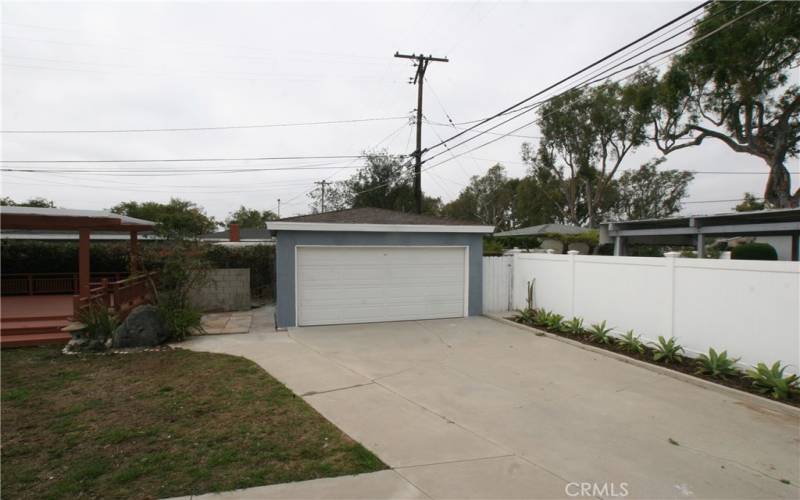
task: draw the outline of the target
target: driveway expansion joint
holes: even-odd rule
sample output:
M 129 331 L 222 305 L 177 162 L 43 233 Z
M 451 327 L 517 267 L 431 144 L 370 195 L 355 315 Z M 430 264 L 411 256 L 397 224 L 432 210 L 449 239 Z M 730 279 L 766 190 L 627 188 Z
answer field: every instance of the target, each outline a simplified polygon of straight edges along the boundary
M 303 398 L 318 395 L 347 390 L 350 389 L 362 387 L 374 384 L 374 381 L 370 381 L 362 384 L 356 384 L 348 386 L 326 390 L 320 391 L 309 391 L 299 395 L 299 396 Z

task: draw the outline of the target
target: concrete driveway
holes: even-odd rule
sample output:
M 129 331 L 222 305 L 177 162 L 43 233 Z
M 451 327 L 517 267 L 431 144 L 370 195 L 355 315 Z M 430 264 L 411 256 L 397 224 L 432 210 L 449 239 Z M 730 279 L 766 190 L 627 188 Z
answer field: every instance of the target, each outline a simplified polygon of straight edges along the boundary
M 410 486 L 422 498 L 557 498 L 582 496 L 648 498 L 794 498 L 800 497 L 800 418 L 736 397 L 700 387 L 486 318 L 300 328 L 282 333 L 266 332 L 191 339 L 186 348 L 242 355 L 257 362 L 350 436 L 358 440 L 394 469 L 387 497 L 399 491 L 408 498 Z

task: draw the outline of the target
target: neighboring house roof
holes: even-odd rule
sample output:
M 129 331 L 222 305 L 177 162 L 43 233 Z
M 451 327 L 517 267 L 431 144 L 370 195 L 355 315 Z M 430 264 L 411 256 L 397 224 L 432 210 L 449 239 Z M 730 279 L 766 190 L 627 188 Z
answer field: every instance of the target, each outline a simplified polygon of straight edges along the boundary
M 559 224 L 544 224 L 540 225 L 532 226 L 496 233 L 493 235 L 497 237 L 524 236 L 540 236 L 548 234 L 564 234 L 568 235 L 573 234 L 580 234 L 586 232 L 586 228 L 576 226 Z
M 106 211 L 68 209 L 58 208 L 46 208 L 6 206 L 0 208 L 0 224 L 4 229 L 19 230 L 41 230 L 48 231 L 88 229 L 100 231 L 145 231 L 150 230 L 154 227 L 155 223 L 151 221 L 130 217 Z
M 0 230 L 0 239 L 11 240 L 68 241 L 77 241 L 80 234 L 76 231 L 48 231 L 26 230 Z M 127 233 L 96 231 L 92 231 L 89 238 L 94 241 L 126 241 L 131 238 Z M 139 232 L 139 240 L 161 240 L 163 238 L 149 231 Z
M 240 228 L 240 241 L 271 241 L 274 239 L 268 229 L 264 228 Z M 204 234 L 200 238 L 201 240 L 212 241 L 230 241 L 230 231 L 227 230 Z
M 469 221 L 374 208 L 356 208 L 287 218 L 267 222 L 267 226 L 270 231 L 291 230 L 316 231 L 364 231 L 387 232 L 460 232 L 489 233 L 493 231 L 493 227 L 479 224 Z

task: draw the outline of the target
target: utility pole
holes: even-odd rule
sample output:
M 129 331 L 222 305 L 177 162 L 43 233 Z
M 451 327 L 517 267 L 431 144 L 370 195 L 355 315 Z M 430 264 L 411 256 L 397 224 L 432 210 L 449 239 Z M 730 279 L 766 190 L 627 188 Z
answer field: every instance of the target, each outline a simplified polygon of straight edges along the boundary
M 401 54 L 397 51 L 393 57 L 415 60 L 416 72 L 414 78 L 410 79 L 409 83 L 418 85 L 416 124 L 416 149 L 414 153 L 415 157 L 414 188 L 414 192 L 416 203 L 416 209 L 417 213 L 422 213 L 422 207 L 421 168 L 422 147 L 421 143 L 422 137 L 422 117 L 423 95 L 424 76 L 429 62 L 450 62 L 447 58 L 443 58 L 413 54 Z
M 330 185 L 331 183 L 325 180 L 317 182 L 314 183 L 321 186 L 321 213 L 325 213 L 325 189 L 326 185 Z
M 279 197 L 277 200 L 277 215 L 280 220 L 280 207 L 281 201 Z

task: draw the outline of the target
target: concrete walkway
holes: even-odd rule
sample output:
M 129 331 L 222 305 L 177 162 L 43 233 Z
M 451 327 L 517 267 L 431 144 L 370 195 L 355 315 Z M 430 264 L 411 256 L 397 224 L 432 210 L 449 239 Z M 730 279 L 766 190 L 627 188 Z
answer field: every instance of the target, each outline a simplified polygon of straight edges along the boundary
M 582 496 L 648 498 L 799 498 L 800 490 L 800 419 L 796 414 L 773 411 L 750 400 L 712 391 L 485 318 L 301 328 L 287 332 L 253 331 L 248 334 L 193 338 L 183 348 L 240 355 L 253 360 L 281 381 L 341 429 L 373 451 L 394 470 L 377 473 L 279 485 L 209 496 L 215 498 L 565 498 Z

